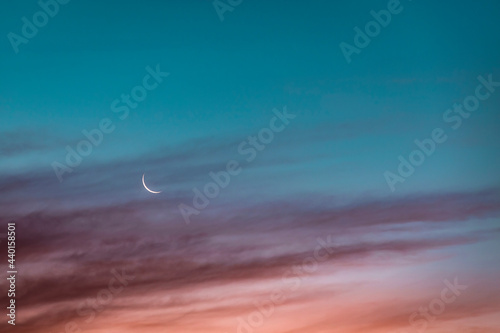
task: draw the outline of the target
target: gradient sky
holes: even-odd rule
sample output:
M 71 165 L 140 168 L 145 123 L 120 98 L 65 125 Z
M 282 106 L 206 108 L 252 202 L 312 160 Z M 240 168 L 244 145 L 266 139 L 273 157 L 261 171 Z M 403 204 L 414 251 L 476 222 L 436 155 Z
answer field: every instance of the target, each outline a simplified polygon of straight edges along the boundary
M 339 46 L 341 42 L 353 44 L 354 28 L 373 20 L 369 12 L 387 8 L 387 1 L 243 1 L 220 19 L 211 1 L 70 1 L 15 53 L 7 35 L 11 32 L 20 35 L 24 16 L 30 20 L 40 8 L 36 1 L 23 0 L 4 4 L 0 16 L 0 30 L 4 36 L 0 45 L 0 191 L 1 247 L 6 254 L 6 222 L 17 221 L 18 314 L 16 327 L 0 322 L 0 332 L 60 333 L 73 324 L 80 332 L 97 333 L 161 332 L 274 333 L 397 333 L 418 332 L 408 323 L 411 315 L 440 296 L 446 282 L 456 279 L 468 288 L 426 326 L 425 333 L 491 333 L 500 331 L 500 245 L 500 87 L 455 131 L 442 119 L 445 111 L 474 93 L 480 75 L 500 82 L 500 1 L 401 1 L 402 11 L 348 64 Z M 397 172 L 399 154 L 407 158 L 416 147 L 414 140 L 428 139 L 435 128 L 442 128 L 448 136 L 413 174 L 391 192 L 383 172 Z M 228 161 L 237 160 L 243 170 L 186 225 L 178 205 L 193 205 L 194 188 L 201 189 L 211 180 L 209 173 L 223 171 Z M 67 146 L 74 147 L 106 117 L 115 127 L 60 183 L 53 169 L 54 162 L 65 163 Z M 157 66 L 170 74 L 123 120 L 111 108 L 113 101 L 143 82 L 144 75 Z M 295 116 L 250 163 L 238 150 L 239 145 L 268 126 L 274 116 L 285 109 Z M 112 300 L 91 311 L 86 302 L 106 290 L 114 270 L 134 276 Z M 285 300 L 258 327 L 240 328 L 275 290 L 284 290 Z M 330 241 L 333 251 L 309 272 L 296 269 L 313 256 L 319 239 Z M 163 193 L 148 193 L 140 181 L 144 173 L 149 187 Z M 1 304 L 9 303 L 2 290 Z

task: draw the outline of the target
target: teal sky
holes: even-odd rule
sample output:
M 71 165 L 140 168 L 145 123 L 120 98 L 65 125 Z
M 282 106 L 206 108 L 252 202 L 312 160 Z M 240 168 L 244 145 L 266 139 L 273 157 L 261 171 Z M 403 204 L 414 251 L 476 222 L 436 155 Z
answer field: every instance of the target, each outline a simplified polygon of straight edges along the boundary
M 64 143 L 75 143 L 82 139 L 81 130 L 94 128 L 102 118 L 112 118 L 118 127 L 82 164 L 82 169 L 108 161 L 163 154 L 165 148 L 198 139 L 219 142 L 243 139 L 267 124 L 271 109 L 285 106 L 300 117 L 261 158 L 271 160 L 273 154 L 301 154 L 303 167 L 276 166 L 268 171 L 295 177 L 297 188 L 339 193 L 365 191 L 385 195 L 383 172 L 397 166 L 397 155 L 412 152 L 414 139 L 426 136 L 436 127 L 443 127 L 442 113 L 455 102 L 460 101 L 474 89 L 477 76 L 492 73 L 498 77 L 498 46 L 497 1 L 487 1 L 477 7 L 450 1 L 436 3 L 420 1 L 402 3 L 403 9 L 359 55 L 354 54 L 352 63 L 347 64 L 339 47 L 340 42 L 352 43 L 355 26 L 362 26 L 371 19 L 368 11 L 384 9 L 386 2 L 361 1 L 348 5 L 321 1 L 313 4 L 279 1 L 268 3 L 243 2 L 221 22 L 210 2 L 188 6 L 180 1 L 82 3 L 75 1 L 61 6 L 58 14 L 27 44 L 21 44 L 17 55 L 6 37 L 1 46 L 1 106 L 5 119 L 0 125 L 2 132 L 46 133 L 38 143 L 44 146 L 43 150 L 14 154 L 0 162 L 1 171 L 10 176 L 21 169 L 49 172 L 51 162 L 65 157 Z M 493 125 L 498 123 L 498 95 L 494 95 L 481 108 L 415 175 L 401 190 L 418 191 L 427 189 L 485 186 L 492 181 L 498 183 L 498 177 L 493 178 L 498 166 L 498 132 Z M 157 65 L 171 74 L 124 122 L 109 110 L 111 102 L 140 82 L 146 73 L 144 67 Z M 0 27 L 6 32 L 21 33 L 21 17 L 40 10 L 35 2 L 9 3 L 9 14 L 2 18 Z M 223 153 L 229 156 L 235 149 Z

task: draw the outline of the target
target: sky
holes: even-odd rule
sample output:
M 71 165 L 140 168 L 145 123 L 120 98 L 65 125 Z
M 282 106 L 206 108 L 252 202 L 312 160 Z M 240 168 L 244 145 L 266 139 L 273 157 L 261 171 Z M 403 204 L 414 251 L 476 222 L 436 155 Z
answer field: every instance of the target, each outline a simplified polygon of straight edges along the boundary
M 16 326 L 4 315 L 0 332 L 37 333 L 85 332 L 90 333 L 170 332 L 237 333 L 423 333 L 491 333 L 500 331 L 500 245 L 500 42 L 499 1 L 332 1 L 212 1 L 87 1 L 23 0 L 4 4 L 0 16 L 0 175 L 0 227 L 1 269 L 7 277 L 7 222 L 16 223 Z M 8 280 L 2 279 L 0 302 L 6 307 L 10 301 Z

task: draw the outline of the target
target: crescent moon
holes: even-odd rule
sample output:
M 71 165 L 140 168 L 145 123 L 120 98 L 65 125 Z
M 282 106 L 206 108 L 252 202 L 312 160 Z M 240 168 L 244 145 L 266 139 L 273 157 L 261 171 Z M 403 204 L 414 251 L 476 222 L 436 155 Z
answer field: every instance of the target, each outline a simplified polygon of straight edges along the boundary
M 161 191 L 155 191 L 151 190 L 147 187 L 145 183 L 144 176 L 146 174 L 143 174 L 142 178 L 142 182 L 145 189 L 151 193 L 156 194 L 161 193 Z

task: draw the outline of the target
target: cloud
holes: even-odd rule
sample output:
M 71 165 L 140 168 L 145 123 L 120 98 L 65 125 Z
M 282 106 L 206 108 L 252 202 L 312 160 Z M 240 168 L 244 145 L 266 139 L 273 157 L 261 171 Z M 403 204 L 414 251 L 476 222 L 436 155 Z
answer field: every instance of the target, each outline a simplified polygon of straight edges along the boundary
M 13 157 L 19 155 L 27 154 L 36 152 L 45 151 L 64 144 L 63 140 L 53 135 L 49 130 L 37 129 L 17 129 L 16 131 L 0 132 L 2 139 L 0 142 L 0 154 L 5 158 Z
M 395 259 L 406 257 L 421 260 L 414 256 L 447 248 L 477 243 L 497 235 L 491 232 L 463 235 L 443 234 L 430 238 L 420 232 L 411 222 L 434 224 L 498 216 L 500 206 L 497 189 L 473 193 L 433 194 L 404 198 L 356 202 L 340 207 L 318 207 L 315 201 L 265 203 L 259 206 L 227 207 L 223 214 L 207 214 L 196 227 L 187 227 L 174 217 L 174 206 L 167 210 L 161 200 L 135 201 L 107 206 L 62 210 L 53 208 L 16 216 L 17 226 L 18 260 L 23 263 L 23 273 L 19 281 L 19 300 L 27 314 L 22 316 L 25 328 L 30 327 L 34 333 L 41 323 L 50 327 L 71 319 L 82 321 L 75 309 L 89 297 L 93 297 L 109 283 L 111 269 L 123 270 L 137 276 L 124 293 L 107 307 L 107 312 L 99 318 L 107 318 L 112 314 L 141 313 L 143 299 L 152 301 L 161 295 L 175 297 L 155 309 L 160 313 L 177 314 L 178 318 L 171 321 L 174 326 L 189 319 L 189 315 L 182 317 L 183 311 L 195 311 L 198 318 L 216 313 L 227 316 L 231 307 L 235 313 L 245 313 L 249 308 L 246 296 L 240 295 L 231 301 L 218 301 L 212 294 L 208 299 L 193 297 L 193 293 L 220 289 L 224 299 L 230 296 L 230 285 L 239 285 L 251 293 L 252 287 L 268 281 L 279 283 L 284 272 L 311 255 L 316 245 L 316 238 L 331 234 L 336 243 L 334 254 L 321 266 L 333 268 L 333 274 L 356 267 L 369 269 L 379 262 L 376 255 L 384 252 L 390 259 L 384 263 L 389 267 L 396 267 L 402 263 Z M 407 231 L 415 233 L 411 240 L 385 235 L 385 225 L 401 226 L 407 224 Z M 355 238 L 362 228 L 371 228 L 372 238 Z M 157 319 L 151 319 L 152 328 L 158 325 Z M 317 296 L 308 295 L 313 303 Z M 206 301 L 214 302 L 206 308 Z M 257 219 L 252 212 L 259 211 Z

